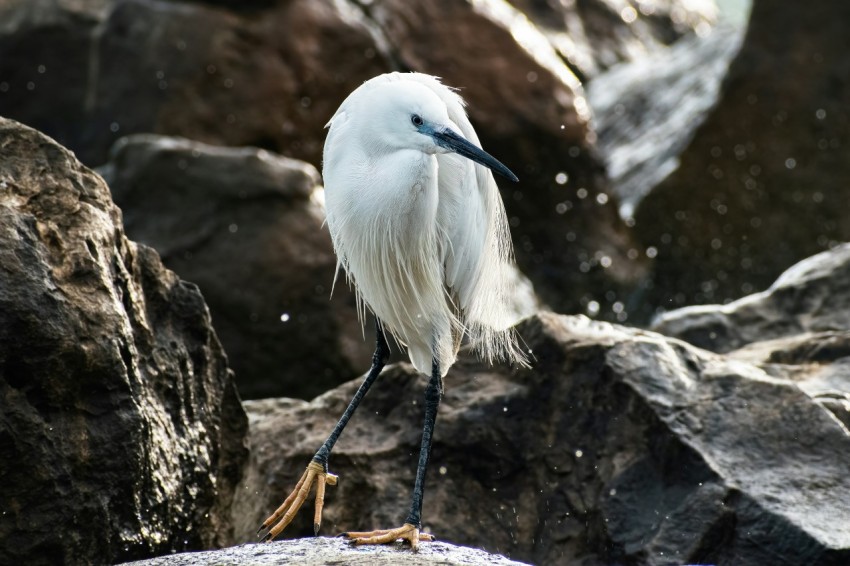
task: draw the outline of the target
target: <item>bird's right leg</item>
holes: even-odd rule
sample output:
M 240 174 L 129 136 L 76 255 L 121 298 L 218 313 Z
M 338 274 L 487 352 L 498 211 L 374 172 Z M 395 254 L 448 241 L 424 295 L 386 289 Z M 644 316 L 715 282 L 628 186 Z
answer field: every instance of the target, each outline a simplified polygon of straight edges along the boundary
M 337 476 L 328 473 L 328 460 L 332 449 L 347 423 L 383 368 L 389 356 L 389 348 L 384 335 L 380 321 L 376 321 L 376 349 L 373 355 L 371 368 L 364 381 L 358 389 L 345 411 L 328 438 L 314 456 L 295 488 L 277 510 L 265 520 L 258 530 L 258 535 L 268 529 L 263 537 L 263 541 L 270 541 L 289 525 L 309 494 L 313 484 L 317 483 L 315 502 L 314 525 L 314 533 L 318 534 L 324 502 L 325 486 L 337 484 Z

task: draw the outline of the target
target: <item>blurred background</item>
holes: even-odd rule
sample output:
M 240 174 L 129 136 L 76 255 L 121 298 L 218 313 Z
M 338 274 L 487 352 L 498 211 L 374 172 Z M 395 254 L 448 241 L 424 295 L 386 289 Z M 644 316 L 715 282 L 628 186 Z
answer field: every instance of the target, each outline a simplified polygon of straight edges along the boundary
M 519 175 L 519 184 L 501 184 L 521 273 L 515 309 L 518 317 L 542 308 L 643 327 L 664 311 L 688 305 L 727 302 L 766 288 L 781 272 L 799 260 L 850 239 L 847 221 L 850 163 L 848 132 L 850 5 L 838 0 L 811 3 L 721 0 L 429 0 L 414 3 L 401 0 L 0 0 L 0 114 L 46 132 L 107 178 L 130 238 L 156 248 L 167 266 L 202 289 L 243 397 L 312 397 L 365 371 L 372 349 L 372 328 L 361 331 L 351 293 L 339 282 L 331 298 L 336 262 L 323 218 L 320 174 L 324 125 L 346 95 L 368 78 L 391 70 L 428 72 L 459 88 L 484 147 Z

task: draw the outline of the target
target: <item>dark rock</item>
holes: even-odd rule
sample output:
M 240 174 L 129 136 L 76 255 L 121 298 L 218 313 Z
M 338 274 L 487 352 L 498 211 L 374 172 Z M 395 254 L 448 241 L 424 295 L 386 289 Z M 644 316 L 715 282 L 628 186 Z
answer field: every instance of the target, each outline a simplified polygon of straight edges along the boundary
M 487 367 L 463 360 L 450 371 L 435 435 L 423 517 L 426 528 L 443 540 L 475 546 L 533 563 L 628 564 L 696 563 L 749 565 L 774 563 L 778 555 L 788 564 L 843 564 L 850 561 L 850 532 L 839 527 L 850 522 L 850 435 L 845 427 L 798 386 L 791 366 L 774 365 L 768 370 L 741 360 L 724 358 L 661 335 L 570 317 L 542 313 L 521 325 L 520 332 L 537 359 L 531 371 Z M 327 493 L 323 531 L 328 534 L 353 529 L 397 526 L 407 511 L 418 450 L 425 379 L 403 363 L 385 370 L 338 443 L 329 465 L 341 481 Z M 353 381 L 310 402 L 271 399 L 246 403 L 251 421 L 252 459 L 233 508 L 236 533 L 247 541 L 265 515 L 279 504 L 341 413 L 358 384 Z M 308 504 L 291 528 L 290 536 L 310 533 L 313 507 Z
M 341 564 L 356 566 L 392 566 L 401 563 L 412 566 L 446 565 L 523 566 L 521 563 L 479 550 L 438 542 L 423 544 L 417 553 L 413 553 L 408 549 L 395 545 L 364 547 L 354 547 L 339 538 L 313 537 L 301 539 L 260 544 L 249 544 L 215 551 L 179 554 L 131 563 L 127 566 L 182 566 L 236 564 L 264 565 L 293 564 L 300 566 L 324 566 L 330 564 Z
M 850 329 L 850 244 L 845 244 L 807 259 L 786 270 L 768 290 L 725 305 L 705 305 L 683 308 L 663 314 L 653 323 L 653 329 L 666 335 L 680 338 L 705 349 L 723 353 L 738 349 L 749 344 L 802 334 L 845 330 Z M 784 354 L 777 354 L 787 361 L 805 359 L 821 362 L 823 347 L 834 352 L 822 361 L 836 360 L 834 348 L 822 345 L 815 347 L 811 345 L 799 346 Z M 800 352 L 799 348 L 804 348 L 805 353 Z
M 139 134 L 121 140 L 113 150 L 112 159 L 103 171 L 116 203 L 125 211 L 124 220 L 128 236 L 156 248 L 166 265 L 188 280 L 198 284 L 208 304 L 243 397 L 285 396 L 311 398 L 363 372 L 370 364 L 373 343 L 364 340 L 353 297 L 342 280 L 330 296 L 337 263 L 324 221 L 318 172 L 308 164 L 252 148 L 235 149 L 216 147 L 181 139 Z
M 231 538 L 228 510 L 247 455 L 244 440 L 247 424 L 223 351 L 210 325 L 209 313 L 197 288 L 166 270 L 153 250 L 126 240 L 119 213 L 104 182 L 53 140 L 14 121 L 0 119 L 0 415 L 0 476 L 4 488 L 0 492 L 0 562 L 7 564 L 106 563 L 180 550 L 208 548 Z
M 777 4 L 768 0 L 754 0 L 748 32 L 723 84 L 719 100 L 680 159 L 680 167 L 646 197 L 637 207 L 635 233 L 645 246 L 658 249 L 646 301 L 669 309 L 692 304 L 723 303 L 767 286 L 789 265 L 850 238 L 850 225 L 844 217 L 850 201 L 850 185 L 839 180 L 850 177 L 850 63 L 845 22 L 850 20 L 850 4 L 840 1 Z

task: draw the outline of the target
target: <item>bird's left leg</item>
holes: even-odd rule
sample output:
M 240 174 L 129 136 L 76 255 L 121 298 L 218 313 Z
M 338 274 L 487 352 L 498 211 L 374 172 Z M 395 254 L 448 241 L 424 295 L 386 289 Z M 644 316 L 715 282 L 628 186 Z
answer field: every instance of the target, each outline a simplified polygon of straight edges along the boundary
M 413 550 L 417 550 L 419 541 L 433 541 L 434 537 L 430 534 L 420 533 L 421 525 L 421 515 L 424 492 L 424 483 L 431 452 L 432 438 L 438 410 L 442 395 L 442 379 L 438 361 L 435 357 L 432 364 L 432 371 L 430 379 L 425 391 L 425 416 L 422 439 L 411 508 L 407 518 L 403 526 L 399 528 L 364 532 L 348 532 L 342 534 L 352 540 L 353 544 L 358 545 L 390 543 L 397 540 L 404 540 L 410 543 Z
M 370 370 L 363 382 L 330 435 L 308 465 L 294 489 L 279 508 L 263 522 L 258 531 L 265 541 L 270 541 L 289 525 L 309 494 L 315 482 L 316 488 L 314 520 L 314 532 L 317 536 L 320 528 L 326 485 L 336 485 L 338 477 L 328 472 L 328 461 L 331 450 L 362 399 L 382 370 L 389 356 L 389 350 L 380 321 L 376 320 L 377 343 Z M 263 536 L 262 531 L 269 529 Z

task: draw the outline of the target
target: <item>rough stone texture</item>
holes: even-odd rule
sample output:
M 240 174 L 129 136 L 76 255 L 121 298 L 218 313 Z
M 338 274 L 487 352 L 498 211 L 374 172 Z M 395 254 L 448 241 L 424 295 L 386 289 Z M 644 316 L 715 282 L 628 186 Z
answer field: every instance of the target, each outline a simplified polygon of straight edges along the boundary
M 210 317 L 198 289 L 164 268 L 154 250 L 126 240 L 120 216 L 103 181 L 50 138 L 12 121 L 0 118 L 0 431 L 0 510 L 0 562 L 7 564 L 106 563 L 177 550 L 207 548 L 229 540 L 231 533 L 227 512 L 247 454 L 244 442 L 247 424 L 223 351 L 210 325 Z
M 138 134 L 118 141 L 104 173 L 116 203 L 125 211 L 124 220 L 128 236 L 157 249 L 167 266 L 202 289 L 243 398 L 282 396 L 311 398 L 369 368 L 373 346 L 371 340 L 364 341 L 352 294 L 342 281 L 330 297 L 337 262 L 324 222 L 318 172 L 308 164 L 252 148 L 233 149 L 211 146 L 183 139 Z
M 412 566 L 446 565 L 457 566 L 522 566 L 522 563 L 479 550 L 438 542 L 422 545 L 418 553 L 413 553 L 407 548 L 396 545 L 365 547 L 354 547 L 339 538 L 310 538 L 273 542 L 269 544 L 249 544 L 215 551 L 179 554 L 130 563 L 128 566 L 182 566 L 236 564 L 264 565 L 269 564 L 296 564 L 300 566 L 324 566 L 334 564 L 360 566 L 393 566 L 401 563 Z
M 631 0 L 609 1 L 513 0 L 512 4 L 525 13 L 546 36 L 575 73 L 584 80 L 593 78 L 601 72 L 619 63 L 644 59 L 647 54 L 655 52 L 685 35 L 695 33 L 706 34 L 717 17 L 717 6 L 713 0 L 684 1 L 666 0 L 647 2 Z
M 763 365 L 723 357 L 659 335 L 571 317 L 542 313 L 520 326 L 521 334 L 537 359 L 532 370 L 491 369 L 463 360 L 447 375 L 445 396 L 437 425 L 423 517 L 426 528 L 443 540 L 476 546 L 517 559 L 543 564 L 656 564 L 683 563 L 752 565 L 773 563 L 838 565 L 850 562 L 850 465 L 850 431 L 797 384 L 799 368 L 810 364 L 803 349 L 796 361 Z M 425 379 L 405 364 L 387 369 L 348 426 L 331 457 L 330 468 L 341 480 L 327 495 L 323 532 L 395 526 L 403 519 L 408 508 L 418 449 Z M 264 515 L 281 502 L 357 387 L 353 381 L 310 402 L 272 399 L 247 403 L 251 424 L 252 459 L 233 508 L 237 537 L 250 538 Z M 306 505 L 288 535 L 306 535 L 311 531 L 312 505 Z M 836 362 L 833 378 L 847 380 L 847 372 Z
M 705 305 L 683 308 L 663 314 L 653 323 L 653 329 L 666 335 L 680 338 L 702 348 L 723 353 L 738 349 L 749 344 L 808 333 L 850 330 L 850 244 L 844 244 L 833 249 L 804 260 L 789 269 L 767 290 L 725 305 Z
M 850 238 L 850 226 L 844 214 L 850 207 L 850 151 L 850 70 L 845 22 L 850 21 L 850 3 L 837 0 L 812 3 L 782 3 L 754 0 L 747 34 L 725 80 L 717 106 L 697 132 L 681 159 L 680 168 L 643 200 L 636 211 L 635 233 L 646 246 L 655 246 L 658 251 L 646 300 L 668 309 L 695 304 L 725 302 L 766 287 L 789 265 Z

